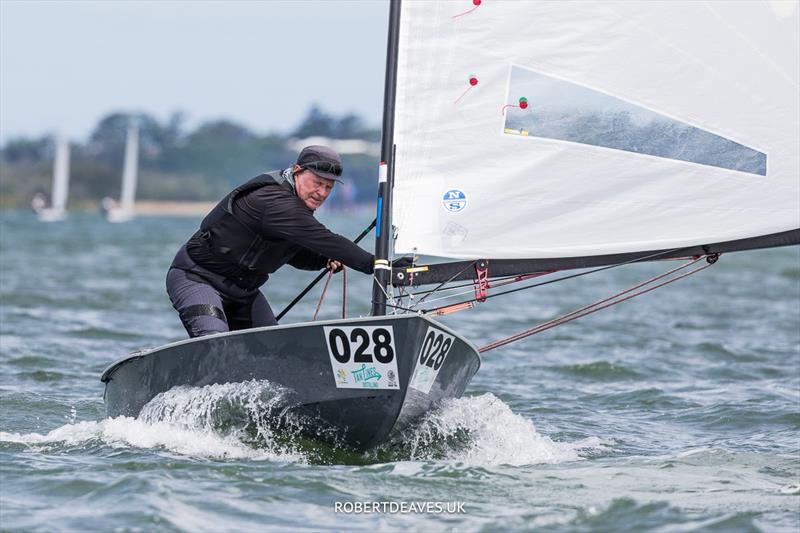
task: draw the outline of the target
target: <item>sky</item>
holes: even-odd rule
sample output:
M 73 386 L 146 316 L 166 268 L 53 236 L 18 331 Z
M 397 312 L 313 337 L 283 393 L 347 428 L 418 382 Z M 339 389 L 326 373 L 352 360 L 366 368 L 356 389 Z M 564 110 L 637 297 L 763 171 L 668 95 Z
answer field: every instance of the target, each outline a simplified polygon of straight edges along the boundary
M 113 111 L 142 111 L 165 121 L 174 110 L 187 113 L 189 129 L 205 121 L 221 118 L 232 119 L 257 133 L 286 132 L 297 126 L 314 102 L 331 114 L 356 113 L 372 126 L 381 122 L 389 0 L 290 0 L 206 1 L 172 0 L 60 1 L 0 0 L 0 144 L 16 136 L 35 137 L 62 131 L 74 141 L 84 142 L 100 118 Z

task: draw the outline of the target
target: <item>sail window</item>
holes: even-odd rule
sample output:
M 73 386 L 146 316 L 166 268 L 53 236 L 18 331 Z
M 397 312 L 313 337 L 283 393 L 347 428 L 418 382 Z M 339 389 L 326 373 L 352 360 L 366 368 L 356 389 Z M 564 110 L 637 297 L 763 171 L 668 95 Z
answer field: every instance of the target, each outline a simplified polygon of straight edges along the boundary
M 505 120 L 504 133 L 511 135 L 556 139 L 684 161 L 765 176 L 767 159 L 766 154 L 715 134 L 665 116 L 623 100 L 573 83 L 558 79 L 518 66 L 512 66 L 508 97 L 510 103 L 504 107 Z

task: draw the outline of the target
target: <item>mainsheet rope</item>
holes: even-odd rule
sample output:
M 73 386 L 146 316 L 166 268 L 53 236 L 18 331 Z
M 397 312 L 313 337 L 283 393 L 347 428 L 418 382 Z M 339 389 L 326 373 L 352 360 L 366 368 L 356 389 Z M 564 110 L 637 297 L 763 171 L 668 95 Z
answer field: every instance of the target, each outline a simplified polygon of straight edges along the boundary
M 330 270 L 323 287 L 316 309 L 312 318 L 312 321 L 316 321 L 319 312 L 326 293 L 327 288 L 331 279 L 333 275 L 333 270 Z
M 609 297 L 555 318 L 524 331 L 481 347 L 478 351 L 483 353 L 542 332 L 557 326 L 565 324 L 571 321 L 634 298 L 699 272 L 713 265 L 717 261 L 719 254 L 697 257 L 687 263 L 638 284 L 630 288 L 615 294 Z M 707 260 L 707 264 L 642 290 L 634 292 L 655 282 L 663 279 L 700 261 L 705 258 Z M 623 299 L 619 297 L 626 295 Z
M 322 290 L 319 301 L 311 321 L 316 321 L 319 312 L 326 293 L 327 288 L 334 273 L 332 269 L 328 275 Z M 346 268 L 343 264 L 341 268 L 343 277 L 342 296 L 342 319 L 346 319 L 346 299 L 347 283 Z

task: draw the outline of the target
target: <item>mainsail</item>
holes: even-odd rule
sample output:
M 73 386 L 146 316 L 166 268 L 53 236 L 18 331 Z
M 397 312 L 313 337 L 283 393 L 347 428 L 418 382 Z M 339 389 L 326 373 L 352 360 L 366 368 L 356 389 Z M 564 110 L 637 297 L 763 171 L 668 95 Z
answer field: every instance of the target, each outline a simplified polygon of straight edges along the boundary
M 539 260 L 515 271 L 531 271 L 531 264 L 567 268 L 600 264 L 663 250 L 679 250 L 732 242 L 727 251 L 800 242 L 800 43 L 798 2 L 624 2 L 460 1 L 440 2 L 404 0 L 400 9 L 394 123 L 392 223 L 396 227 L 395 254 L 413 253 L 459 259 Z
M 51 204 L 49 208 L 36 208 L 39 220 L 45 222 L 55 222 L 64 220 L 67 215 L 67 206 L 70 172 L 70 148 L 68 138 L 62 134 L 58 134 L 55 140 L 55 153 L 53 171 L 52 193 Z
M 66 210 L 69 182 L 69 172 L 70 150 L 68 139 L 64 135 L 59 135 L 56 144 L 56 154 L 55 156 L 52 195 L 52 209 L 64 213 Z
M 126 139 L 126 145 L 122 183 L 122 187 L 120 205 L 121 209 L 132 212 L 134 208 L 135 193 L 136 189 L 138 170 L 138 147 L 139 133 L 138 126 L 133 122 L 128 128 Z
M 110 222 L 126 222 L 135 218 L 135 195 L 138 177 L 139 127 L 133 120 L 129 125 L 127 131 L 121 193 L 119 206 L 112 207 L 107 213 L 107 217 Z

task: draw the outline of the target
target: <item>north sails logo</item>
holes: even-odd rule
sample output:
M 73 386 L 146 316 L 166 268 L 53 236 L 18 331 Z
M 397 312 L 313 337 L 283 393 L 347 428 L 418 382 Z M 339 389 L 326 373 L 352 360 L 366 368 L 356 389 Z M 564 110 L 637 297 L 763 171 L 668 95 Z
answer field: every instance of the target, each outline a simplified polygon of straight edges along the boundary
M 467 198 L 465 193 L 458 189 L 450 189 L 444 193 L 442 200 L 442 204 L 445 209 L 451 212 L 458 212 L 464 209 L 467 205 Z

